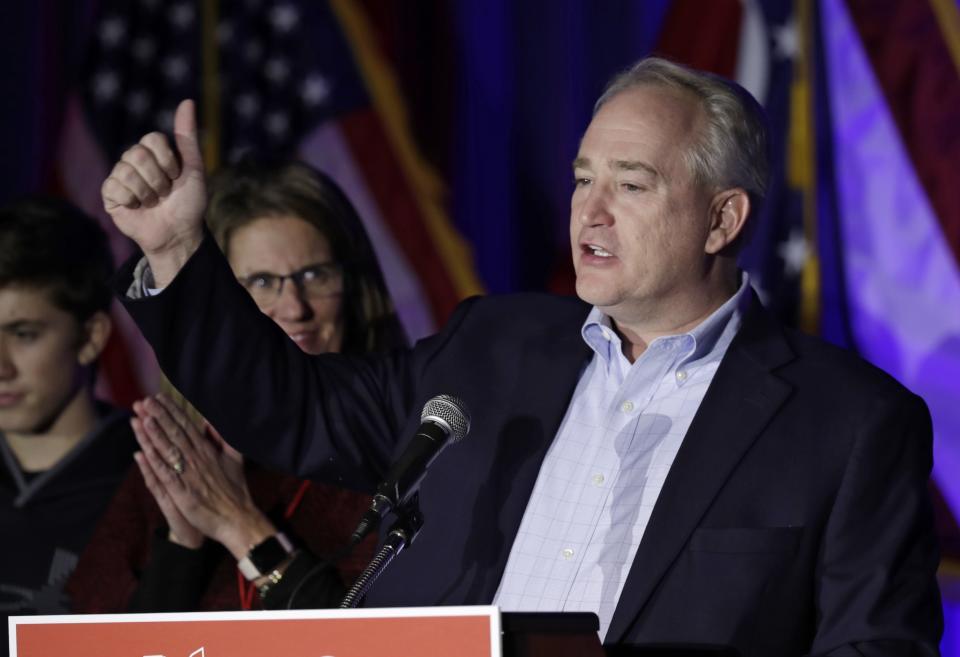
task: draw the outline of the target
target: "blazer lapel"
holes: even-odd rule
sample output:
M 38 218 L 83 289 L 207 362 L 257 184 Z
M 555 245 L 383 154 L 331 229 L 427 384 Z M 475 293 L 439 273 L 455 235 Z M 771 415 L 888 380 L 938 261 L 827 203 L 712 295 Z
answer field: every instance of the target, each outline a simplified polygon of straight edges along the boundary
M 500 570 L 495 578 L 496 584 L 490 594 L 491 598 L 499 583 L 500 577 L 546 454 L 556 435 L 577 384 L 581 372 L 592 353 L 581 337 L 580 328 L 586 315 L 586 311 L 575 320 L 546 331 L 541 338 L 528 344 L 523 353 L 517 396 L 510 414 L 511 419 L 504 427 L 499 443 L 524 452 L 506 457 L 521 464 L 511 478 L 509 498 L 504 499 L 498 522 L 502 535 L 509 538 L 501 556 Z
M 635 557 L 606 637 L 608 643 L 622 641 L 672 562 L 677 557 L 713 500 L 742 457 L 790 394 L 792 387 L 771 373 L 774 368 L 793 358 L 793 353 L 779 328 L 755 298 L 741 328 L 721 363 L 693 421 L 666 479 Z
M 553 441 L 578 381 L 579 375 L 591 352 L 580 336 L 580 327 L 589 309 L 585 306 L 571 310 L 526 342 L 518 352 L 517 381 L 502 383 L 515 391 L 495 440 L 494 470 L 487 473 L 478 498 L 493 506 L 495 512 L 477 514 L 477 518 L 489 518 L 493 526 L 479 528 L 484 538 L 475 560 L 465 565 L 472 575 L 454 592 L 439 597 L 445 604 L 492 600 L 499 585 L 510 551 L 546 453 Z

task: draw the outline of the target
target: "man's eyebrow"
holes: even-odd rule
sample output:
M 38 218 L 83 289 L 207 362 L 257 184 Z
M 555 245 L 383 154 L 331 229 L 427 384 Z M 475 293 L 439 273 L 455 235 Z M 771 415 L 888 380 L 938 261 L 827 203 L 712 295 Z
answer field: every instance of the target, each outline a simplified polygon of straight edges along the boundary
M 636 160 L 615 160 L 611 162 L 611 168 L 624 171 L 642 171 L 656 178 L 661 177 L 660 173 L 652 166 L 642 161 Z
M 662 177 L 658 170 L 645 162 L 638 160 L 612 160 L 609 163 L 611 169 L 623 171 L 639 171 L 644 172 L 653 177 L 658 178 Z M 592 167 L 590 159 L 585 157 L 578 157 L 573 160 L 572 165 L 573 169 L 591 169 Z

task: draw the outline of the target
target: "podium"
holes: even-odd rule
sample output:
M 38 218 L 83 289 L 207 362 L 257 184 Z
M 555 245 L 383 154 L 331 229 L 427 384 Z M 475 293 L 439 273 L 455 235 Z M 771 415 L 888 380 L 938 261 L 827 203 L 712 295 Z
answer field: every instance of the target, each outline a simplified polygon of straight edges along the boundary
M 208 612 L 172 614 L 130 614 L 9 617 L 10 657 L 247 657 L 471 657 L 737 657 L 735 650 L 724 646 L 670 644 L 600 647 L 597 617 L 591 613 L 502 613 L 494 606 L 375 609 Z
M 450 657 L 604 657 L 597 633 L 597 616 L 589 613 L 503 613 L 493 606 L 416 608 L 183 613 L 179 614 L 135 614 L 10 617 L 10 657 L 276 657 L 309 655 L 319 657 Z

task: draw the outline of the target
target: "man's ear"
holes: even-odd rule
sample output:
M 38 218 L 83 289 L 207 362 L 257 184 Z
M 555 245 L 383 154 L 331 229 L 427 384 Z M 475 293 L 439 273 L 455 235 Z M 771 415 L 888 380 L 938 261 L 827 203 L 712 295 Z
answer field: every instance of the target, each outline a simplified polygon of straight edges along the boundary
M 732 188 L 716 194 L 711 201 L 710 212 L 710 228 L 705 245 L 706 254 L 716 255 L 733 243 L 743 230 L 750 212 L 751 205 L 749 197 L 746 191 L 740 188 Z
M 77 353 L 78 363 L 82 366 L 88 366 L 95 362 L 105 347 L 112 330 L 112 321 L 107 312 L 98 311 L 84 322 L 83 331 L 83 341 Z

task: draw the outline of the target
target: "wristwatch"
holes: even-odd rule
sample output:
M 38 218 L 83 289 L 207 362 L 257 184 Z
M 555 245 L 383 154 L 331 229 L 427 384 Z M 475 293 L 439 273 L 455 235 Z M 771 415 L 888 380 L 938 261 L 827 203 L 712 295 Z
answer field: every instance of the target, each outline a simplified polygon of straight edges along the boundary
M 244 558 L 238 561 L 238 568 L 248 581 L 252 581 L 272 572 L 295 551 L 292 543 L 282 532 L 278 532 L 253 547 Z

